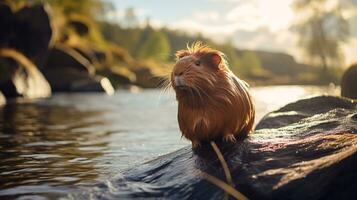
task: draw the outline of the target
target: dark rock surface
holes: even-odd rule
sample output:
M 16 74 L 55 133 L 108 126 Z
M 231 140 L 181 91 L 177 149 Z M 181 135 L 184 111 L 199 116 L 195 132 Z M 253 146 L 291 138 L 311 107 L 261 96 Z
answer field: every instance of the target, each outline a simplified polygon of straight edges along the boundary
M 71 68 L 86 74 L 93 74 L 95 73 L 95 69 L 93 65 L 87 59 L 74 49 L 67 47 L 63 45 L 57 45 L 57 46 L 50 50 L 49 56 L 44 68 L 42 71 L 49 71 L 53 69 Z
M 26 6 L 14 13 L 11 10 L 6 4 L 0 2 L 0 47 L 7 48 L 13 48 L 21 52 L 31 60 L 34 64 L 40 68 L 42 67 L 46 59 L 50 42 L 52 35 L 52 30 L 51 26 L 48 12 L 44 5 L 40 5 L 40 4 L 29 7 Z
M 2 70 L 0 76 L 1 90 L 6 97 L 16 97 L 20 96 L 33 98 L 47 96 L 49 90 L 43 88 L 48 86 L 47 81 L 42 77 L 41 71 L 50 84 L 54 92 L 60 91 L 91 92 L 106 92 L 109 94 L 113 94 L 113 87 L 107 78 L 95 75 L 95 68 L 91 62 L 84 56 L 73 48 L 57 43 L 56 46 L 51 45 L 52 33 L 52 29 L 50 21 L 50 13 L 45 5 L 40 4 L 36 4 L 32 6 L 26 6 L 13 13 L 9 6 L 0 1 L 0 49 L 15 49 L 23 54 L 22 57 L 27 60 L 26 63 L 31 63 L 28 68 L 22 62 L 20 68 L 14 63 L 19 61 L 9 61 L 8 58 L 1 60 L 0 66 Z M 85 26 L 78 21 L 72 21 L 69 24 L 82 34 L 86 34 Z M 41 86 L 42 81 L 47 83 Z M 30 78 L 26 77 L 30 74 Z
M 53 91 L 56 92 L 105 92 L 108 94 L 113 94 L 114 90 L 110 82 L 107 78 L 100 76 L 87 74 L 75 69 L 71 68 L 64 67 L 62 68 L 56 68 L 49 70 L 43 72 L 45 76 L 49 82 Z
M 1 47 L 6 46 L 8 45 L 9 41 L 11 41 L 13 36 L 11 33 L 13 30 L 12 26 L 14 19 L 13 14 L 10 7 L 4 3 L 3 4 L 0 0 L 0 41 L 0 45 Z
M 7 49 L 0 49 L 0 91 L 7 97 L 17 97 L 36 98 L 49 97 L 51 94 L 51 89 L 48 82 L 37 68 L 29 59 L 19 52 L 15 50 Z
M 357 64 L 350 66 L 345 72 L 342 77 L 341 84 L 341 96 L 348 97 L 348 98 L 357 99 Z
M 53 91 L 56 92 L 105 92 L 108 94 L 114 94 L 114 89 L 110 82 L 107 78 L 101 76 L 95 75 L 95 69 L 91 62 L 74 49 L 67 47 L 63 45 L 59 45 L 52 49 L 49 55 L 47 63 L 42 71 L 44 75 L 49 82 Z
M 246 139 L 234 145 L 225 144 L 217 142 L 228 164 L 235 184 L 235 188 L 250 199 L 352 199 L 356 199 L 357 177 L 357 105 L 348 99 L 326 96 L 322 96 L 295 102 L 267 115 L 257 126 L 257 130 Z M 184 148 L 124 172 L 120 176 L 88 190 L 70 195 L 76 199 L 121 199 L 139 198 L 148 199 L 156 198 L 173 199 L 221 199 L 225 196 L 223 191 L 200 177 L 200 170 L 219 178 L 225 180 L 222 168 L 209 143 L 204 145 L 193 153 L 191 147 Z

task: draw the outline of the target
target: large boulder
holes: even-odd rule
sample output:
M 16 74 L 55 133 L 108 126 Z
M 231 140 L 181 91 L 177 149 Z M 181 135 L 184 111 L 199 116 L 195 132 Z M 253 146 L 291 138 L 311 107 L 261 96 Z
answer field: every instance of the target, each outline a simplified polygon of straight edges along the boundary
M 110 82 L 107 78 L 101 76 L 95 75 L 95 69 L 90 61 L 89 61 L 78 52 L 74 49 L 67 47 L 63 45 L 58 45 L 52 49 L 50 53 L 46 64 L 42 71 L 46 78 L 49 82 L 54 92 L 105 92 L 108 94 L 113 94 L 114 90 Z
M 353 64 L 355 65 L 350 66 L 345 72 L 342 77 L 341 84 L 341 96 L 348 97 L 348 98 L 357 99 L 357 64 Z
M 15 30 L 13 30 L 14 18 L 12 11 L 10 7 L 4 3 L 0 1 L 0 47 L 8 46 L 10 42 L 14 40 L 14 34 L 11 33 Z
M 0 106 L 5 105 L 6 101 L 6 100 L 2 93 L 0 91 Z
M 11 10 L 8 5 L 0 2 L 0 47 L 5 48 L 13 48 L 21 52 L 31 60 L 34 64 L 40 68 L 42 67 L 47 57 L 48 49 L 52 36 L 52 30 L 49 15 L 47 10 L 45 6 L 41 4 L 38 4 L 30 7 L 26 6 L 14 13 Z
M 61 68 L 56 68 L 49 70 L 44 70 L 44 74 L 49 82 L 54 92 L 105 92 L 108 94 L 113 94 L 114 90 L 110 82 L 107 78 L 101 76 L 95 75 L 91 75 L 75 69 L 68 67 Z
M 307 199 L 311 200 L 324 199 L 356 199 L 357 177 L 357 104 L 347 99 L 328 96 L 322 96 L 295 102 L 267 115 L 257 126 L 257 130 L 247 138 L 234 144 L 227 144 L 216 141 L 228 165 L 234 182 L 234 188 L 250 199 Z M 88 190 L 70 195 L 73 199 L 133 199 L 137 198 L 144 199 L 224 199 L 225 193 L 212 182 L 212 178 L 202 172 L 226 181 L 224 171 L 214 152 L 209 144 L 204 144 L 194 152 L 190 146 L 125 171 L 119 176 Z
M 48 71 L 53 69 L 70 68 L 84 73 L 93 75 L 95 73 L 95 69 L 91 62 L 74 49 L 71 48 L 64 45 L 60 45 L 58 43 L 55 47 L 50 50 L 49 56 L 46 63 L 44 68 L 43 71 Z
M 136 75 L 127 68 L 123 66 L 112 66 L 111 68 L 107 68 L 100 71 L 98 72 L 101 74 L 109 78 L 116 89 L 122 86 L 127 86 L 132 84 L 136 82 Z
M 15 97 L 38 98 L 49 97 L 51 94 L 51 90 L 50 86 L 39 70 L 37 68 L 29 59 L 19 52 L 15 50 L 11 49 L 0 49 L 0 91 L 7 97 Z

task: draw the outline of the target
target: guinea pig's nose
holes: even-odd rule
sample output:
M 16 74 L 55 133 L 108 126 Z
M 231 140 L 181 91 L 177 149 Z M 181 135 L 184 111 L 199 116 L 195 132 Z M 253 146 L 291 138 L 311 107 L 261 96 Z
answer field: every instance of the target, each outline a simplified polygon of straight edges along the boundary
M 174 77 L 175 84 L 178 88 L 179 87 L 185 86 L 185 82 L 182 76 L 179 75 Z

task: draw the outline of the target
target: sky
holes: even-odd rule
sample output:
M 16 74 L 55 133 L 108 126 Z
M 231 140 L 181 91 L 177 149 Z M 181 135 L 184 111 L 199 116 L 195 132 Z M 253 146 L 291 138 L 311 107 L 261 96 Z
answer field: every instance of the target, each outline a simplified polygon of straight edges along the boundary
M 149 18 L 152 26 L 159 27 L 167 27 L 171 29 L 179 29 L 184 30 L 189 33 L 195 33 L 199 32 L 206 36 L 211 38 L 216 41 L 220 42 L 229 40 L 233 42 L 236 47 L 244 49 L 264 50 L 289 53 L 299 60 L 303 61 L 301 52 L 297 46 L 297 36 L 291 29 L 292 24 L 296 21 L 296 17 L 292 7 L 293 0 L 178 0 L 106 0 L 113 4 L 115 9 L 107 13 L 107 18 L 112 21 L 120 23 L 123 19 L 125 11 L 129 6 L 133 8 L 140 22 L 144 23 Z M 346 65 L 357 61 L 357 7 L 352 7 L 344 13 L 350 22 L 351 36 L 347 44 L 342 47 L 346 57 Z M 357 0 L 339 0 L 345 1 L 357 6 Z M 330 0 L 332 3 L 338 0 Z

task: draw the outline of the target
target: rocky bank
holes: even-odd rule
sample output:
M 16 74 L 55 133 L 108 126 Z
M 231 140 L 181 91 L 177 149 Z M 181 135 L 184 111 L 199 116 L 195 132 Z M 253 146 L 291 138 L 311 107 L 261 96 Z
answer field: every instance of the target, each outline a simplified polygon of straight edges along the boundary
M 321 96 L 295 102 L 265 116 L 256 129 L 249 137 L 233 145 L 216 142 L 222 152 L 231 172 L 235 188 L 250 199 L 307 199 L 311 200 L 324 199 L 355 199 L 357 184 L 357 172 L 355 168 L 357 164 L 357 104 L 348 99 L 329 96 Z M 209 144 L 205 144 L 199 149 L 193 152 L 191 147 L 184 148 L 123 172 L 120 176 L 90 189 L 69 195 L 74 198 L 111 199 L 116 199 L 120 198 L 129 199 L 139 198 L 144 199 L 160 198 L 169 199 L 221 199 L 226 195 L 223 191 L 210 182 L 202 178 L 201 171 L 225 181 L 225 175 L 216 155 Z

